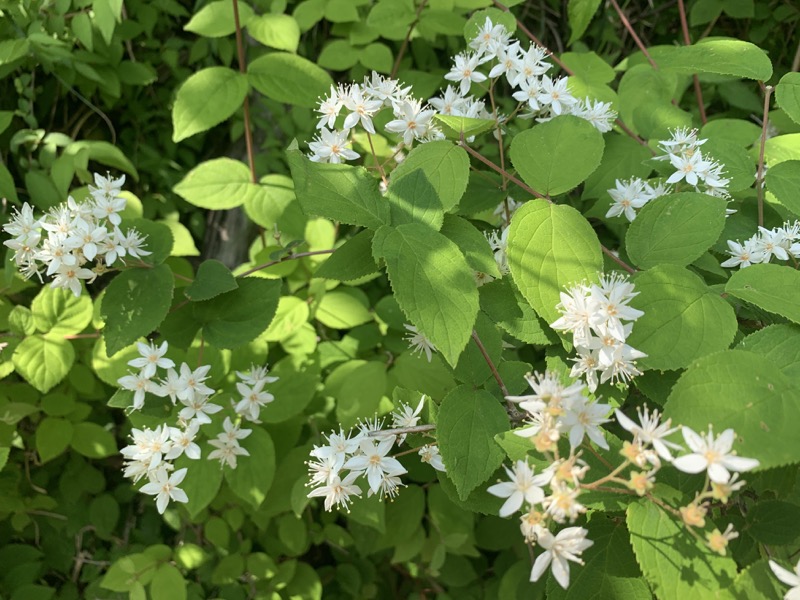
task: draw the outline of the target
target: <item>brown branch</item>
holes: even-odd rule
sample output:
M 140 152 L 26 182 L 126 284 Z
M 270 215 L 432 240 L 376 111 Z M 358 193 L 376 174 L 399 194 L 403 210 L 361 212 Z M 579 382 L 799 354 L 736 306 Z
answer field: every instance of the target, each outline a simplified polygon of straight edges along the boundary
M 707 116 L 705 110 L 703 97 L 698 75 L 694 73 L 693 78 L 694 90 L 698 105 L 701 121 L 704 126 L 707 122 Z M 688 24 L 685 7 L 684 0 L 678 0 L 678 4 L 682 31 L 685 45 L 691 45 L 691 39 L 689 33 Z
M 767 133 L 770 99 L 773 88 L 772 86 L 765 86 L 764 90 L 765 94 L 764 103 L 762 127 L 757 174 L 756 182 L 757 190 L 758 214 L 758 224 L 761 228 L 764 223 L 764 184 L 763 186 L 764 172 L 765 146 Z
M 255 159 L 253 143 L 249 101 L 249 97 L 246 93 L 243 103 L 245 139 L 251 178 L 252 183 L 257 183 L 257 177 L 255 167 Z M 242 31 L 239 14 L 238 4 L 238 0 L 232 0 L 233 4 L 233 8 L 239 69 L 241 73 L 246 75 L 247 70 Z
M 396 78 L 402 59 L 407 50 L 410 39 L 414 29 L 419 22 L 422 11 L 426 5 L 428 0 L 422 0 L 419 7 L 418 7 L 414 21 L 410 24 L 406 35 L 403 41 L 392 69 L 390 76 L 392 79 Z
M 237 276 L 238 277 L 245 277 L 259 271 L 270 267 L 280 263 L 311 256 L 334 253 L 335 249 L 325 249 L 327 250 L 312 251 L 293 254 L 289 256 L 258 265 Z
M 647 59 L 653 68 L 653 69 L 658 70 L 658 66 L 637 34 L 619 5 L 616 0 L 610 0 L 611 3 L 618 15 L 623 25 L 630 35 L 639 49 Z

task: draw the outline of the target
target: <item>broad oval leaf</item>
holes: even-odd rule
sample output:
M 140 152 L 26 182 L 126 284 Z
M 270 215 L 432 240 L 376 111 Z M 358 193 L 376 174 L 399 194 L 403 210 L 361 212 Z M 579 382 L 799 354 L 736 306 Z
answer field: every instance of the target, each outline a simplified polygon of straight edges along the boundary
M 470 338 L 478 310 L 478 295 L 470 267 L 458 247 L 446 237 L 422 224 L 406 224 L 395 228 L 384 227 L 377 231 L 373 243 L 373 253 L 385 259 L 388 273 L 398 304 L 410 320 L 436 347 L 453 367 Z
M 791 119 L 797 123 L 800 123 L 800 73 L 794 72 L 789 72 L 782 77 L 775 89 L 776 99 L 778 104 Z
M 233 208 L 239 206 L 258 192 L 259 186 L 252 183 L 249 168 L 241 162 L 228 158 L 218 158 L 200 163 L 194 168 L 174 187 L 173 191 L 189 203 L 199 207 L 214 210 L 221 210 Z
M 92 422 L 81 422 L 74 425 L 73 436 L 71 442 L 72 449 L 86 457 L 97 459 L 104 458 L 117 454 L 118 450 L 116 440 L 114 436 L 111 432 L 100 425 Z
M 800 323 L 800 306 L 797 301 L 797 292 L 800 288 L 800 272 L 788 266 L 773 264 L 756 264 L 738 271 L 733 274 L 725 286 L 725 291 L 740 299 L 753 304 L 766 311 L 780 315 L 796 323 Z
M 233 3 L 228 0 L 216 0 L 207 4 L 191 17 L 188 23 L 184 26 L 184 30 L 206 37 L 214 38 L 228 36 L 236 31 L 233 9 Z M 241 27 L 245 26 L 253 16 L 253 12 L 249 5 L 243 2 L 238 2 L 238 9 Z
M 465 500 L 474 489 L 486 481 L 502 463 L 505 456 L 504 450 L 493 440 L 495 435 L 507 430 L 509 426 L 508 417 L 501 403 L 489 392 L 464 385 L 451 391 L 441 402 L 437 419 L 437 438 L 443 461 L 447 469 L 447 476 L 455 485 L 460 499 Z
M 69 335 L 78 333 L 88 326 L 91 321 L 93 311 L 91 298 L 86 293 L 76 297 L 69 291 L 63 288 L 54 288 L 45 285 L 34 299 L 31 305 L 33 321 L 39 331 L 56 335 Z
M 603 155 L 604 143 L 602 134 L 586 120 L 570 115 L 562 115 L 516 135 L 512 142 L 510 152 L 512 163 L 524 181 L 539 193 L 551 196 L 567 192 L 586 180 L 599 166 Z
M 264 55 L 250 63 L 246 74 L 254 88 L 268 97 L 279 102 L 311 108 L 316 108 L 320 97 L 328 94 L 333 81 L 328 73 L 307 59 L 291 54 L 278 52 Z
M 75 360 L 75 353 L 72 345 L 69 341 L 62 338 L 46 338 L 39 335 L 34 335 L 25 338 L 15 349 L 12 358 L 15 369 L 25 380 L 42 393 L 46 393 L 62 380 L 69 372 Z
M 173 141 L 178 142 L 225 121 L 241 106 L 248 91 L 248 81 L 245 75 L 226 67 L 209 67 L 198 72 L 189 77 L 178 90 L 172 112 L 173 128 Z
M 394 186 L 403 178 L 409 175 L 418 169 L 422 170 L 438 195 L 443 209 L 449 211 L 456 206 L 466 190 L 469 179 L 469 159 L 465 150 L 447 141 L 436 141 L 428 143 L 417 145 L 391 174 L 391 182 Z
M 738 328 L 738 324 L 732 307 L 716 293 L 709 289 L 700 277 L 683 268 L 672 265 L 662 265 L 636 275 L 634 282 L 638 294 L 630 304 L 645 313 L 636 321 L 629 339 L 630 345 L 649 355 L 640 360 L 640 366 L 653 369 L 668 370 L 684 368 L 702 356 L 728 348 Z
M 556 308 L 560 301 L 560 294 L 568 285 L 596 278 L 603 265 L 599 241 L 592 227 L 576 209 L 566 205 L 555 205 L 543 200 L 531 200 L 516 211 L 511 222 L 508 243 L 508 261 L 513 279 L 521 293 L 538 314 L 550 324 L 560 316 Z
M 229 269 L 220 261 L 211 259 L 203 262 L 198 268 L 194 281 L 188 286 L 184 290 L 186 297 L 193 301 L 202 301 L 211 299 L 221 294 L 234 290 L 238 288 L 238 283 Z
M 661 69 L 673 69 L 686 73 L 710 73 L 766 81 L 772 76 L 772 65 L 766 53 L 754 44 L 745 41 L 733 39 L 708 39 L 689 46 L 674 46 L 655 49 L 653 56 Z
M 727 204 L 724 199 L 693 192 L 684 192 L 656 198 L 645 205 L 631 224 L 626 235 L 626 249 L 631 260 L 639 267 L 645 269 L 661 264 L 671 264 L 684 267 L 697 259 L 717 240 L 725 225 L 725 209 Z
M 225 479 L 234 494 L 249 504 L 253 509 L 257 509 L 265 499 L 274 478 L 276 467 L 275 447 L 269 434 L 265 429 L 255 426 L 249 436 L 241 441 L 241 446 L 249 452 L 249 456 L 239 456 L 236 469 L 225 469 L 224 474 Z
M 296 21 L 292 16 L 284 14 L 267 13 L 262 15 L 255 16 L 248 21 L 247 28 L 252 37 L 266 46 L 291 52 L 296 52 L 300 37 L 300 29 Z
M 783 206 L 792 212 L 795 216 L 800 216 L 800 194 L 797 193 L 800 188 L 800 160 L 788 160 L 770 167 L 766 174 L 765 178 L 767 190 L 773 194 Z

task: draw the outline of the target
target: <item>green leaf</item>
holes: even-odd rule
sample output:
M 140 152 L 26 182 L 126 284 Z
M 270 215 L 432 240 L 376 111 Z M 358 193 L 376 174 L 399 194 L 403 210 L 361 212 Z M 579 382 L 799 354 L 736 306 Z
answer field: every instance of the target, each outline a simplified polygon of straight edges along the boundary
M 476 343 L 467 344 L 465 349 L 461 354 L 454 370 L 454 375 L 460 382 L 473 384 L 477 388 L 493 375 L 483 354 Z M 494 364 L 500 364 L 503 343 L 502 333 L 485 314 L 479 311 L 474 328 L 487 354 Z
M 497 280 L 484 285 L 479 288 L 481 307 L 496 324 L 510 335 L 519 340 L 530 344 L 545 345 L 557 343 L 558 339 L 525 300 L 521 298 L 509 280 Z
M 466 219 L 452 215 L 446 215 L 440 232 L 456 244 L 464 255 L 469 265 L 474 271 L 496 278 L 501 276 L 491 248 L 486 237 L 472 224 Z
M 276 312 L 280 295 L 281 284 L 280 280 L 270 280 L 254 277 L 238 278 L 238 289 L 219 295 L 212 299 L 194 304 L 194 316 L 202 324 L 205 340 L 220 348 L 236 348 L 256 338 L 270 325 Z
M 167 265 L 160 265 L 151 269 L 133 269 L 120 273 L 107 287 L 101 303 L 101 314 L 106 323 L 103 332 L 108 355 L 112 356 L 141 337 L 149 335 L 160 325 L 167 315 L 172 301 L 174 282 L 172 273 Z
M 776 99 L 777 103 L 794 122 L 800 123 L 800 73 L 790 72 L 784 75 L 780 80 L 775 89 Z
M 740 299 L 753 304 L 766 311 L 780 315 L 796 323 L 800 323 L 800 307 L 797 303 L 797 291 L 800 285 L 800 272 L 790 267 L 776 264 L 757 264 L 737 271 L 732 275 L 725 287 L 726 292 Z
M 106 166 L 121 170 L 131 175 L 138 180 L 138 173 L 132 162 L 129 160 L 119 148 L 107 142 L 99 140 L 81 140 L 69 144 L 64 150 L 64 154 L 72 156 L 76 156 L 85 151 L 87 152 L 89 161 L 94 161 Z
M 349 224 L 358 225 L 375 229 L 389 222 L 389 205 L 379 192 L 377 182 L 364 168 L 338 164 L 316 163 L 309 160 L 297 149 L 290 148 L 287 152 L 289 163 L 294 181 L 296 195 L 304 212 L 309 215 L 319 216 Z
M 25 380 L 42 393 L 46 393 L 62 380 L 69 372 L 75 359 L 75 353 L 73 347 L 69 341 L 62 338 L 55 338 L 51 339 L 37 335 L 28 337 L 19 344 L 14 351 L 12 358 L 15 369 Z
M 604 143 L 602 134 L 586 120 L 570 115 L 563 115 L 554 118 L 550 121 L 539 124 L 514 136 L 510 151 L 512 163 L 524 181 L 536 191 L 544 195 L 553 196 L 567 192 L 586 180 L 599 166 L 603 155 Z
M 248 167 L 241 162 L 230 158 L 217 158 L 201 163 L 192 169 L 172 190 L 192 205 L 212 210 L 221 210 L 233 208 L 241 205 L 256 195 L 259 190 L 259 186 L 252 183 Z
M 383 43 L 371 43 L 359 51 L 359 61 L 365 68 L 382 73 L 389 74 L 393 67 L 393 55 L 391 49 Z
M 796 519 L 800 511 L 800 505 L 780 500 L 761 500 L 753 505 L 747 513 L 747 533 L 757 541 L 763 544 L 774 545 L 786 545 L 794 543 L 800 536 L 800 520 Z
M 10 203 L 17 204 L 19 201 L 15 184 L 12 176 L 5 165 L 0 164 L 0 196 L 5 197 Z
M 641 366 L 649 369 L 672 370 L 686 367 L 700 357 L 727 348 L 732 342 L 738 326 L 732 307 L 716 293 L 709 289 L 700 277 L 683 268 L 671 265 L 662 265 L 638 274 L 633 281 L 638 295 L 630 304 L 636 308 L 644 311 L 644 315 L 635 322 L 628 344 L 649 355 L 639 361 Z
M 122 231 L 127 231 L 131 228 L 135 228 L 145 239 L 145 248 L 152 254 L 142 257 L 142 262 L 152 265 L 158 265 L 164 262 L 170 255 L 172 251 L 174 240 L 170 228 L 163 224 L 148 219 L 136 218 L 130 219 L 123 219 L 120 227 Z
M 336 399 L 336 417 L 342 427 L 347 428 L 354 426 L 358 419 L 372 417 L 376 414 L 381 398 L 386 394 L 386 366 L 382 363 L 375 361 L 351 360 L 337 367 L 330 375 L 326 381 L 325 388 L 325 394 Z
M 372 243 L 374 232 L 370 230 L 363 230 L 342 244 L 316 271 L 313 276 L 340 281 L 353 281 L 378 272 L 378 268 L 371 254 Z
M 556 308 L 560 301 L 560 294 L 566 286 L 586 280 L 595 280 L 603 265 L 599 242 L 593 229 L 582 215 L 575 209 L 566 205 L 554 205 L 542 200 L 531 200 L 517 210 L 512 218 L 508 241 L 508 261 L 513 279 L 521 293 L 539 315 L 550 324 L 560 316 Z
M 122 0 L 94 0 L 92 3 L 94 14 L 94 23 L 98 28 L 106 44 L 110 46 L 116 26 L 121 20 Z
M 207 4 L 196 13 L 192 17 L 183 29 L 201 36 L 212 38 L 228 36 L 236 31 L 233 9 L 233 3 L 228 0 L 216 0 Z M 242 27 L 248 24 L 253 14 L 252 8 L 244 2 L 238 2 L 239 19 Z
M 81 422 L 74 425 L 73 436 L 71 442 L 71 447 L 80 454 L 89 458 L 99 459 L 114 455 L 118 453 L 116 442 L 114 435 L 96 423 L 88 422 Z
M 204 69 L 190 76 L 178 90 L 172 112 L 172 118 L 174 130 L 172 138 L 174 142 L 178 142 L 198 133 L 205 131 L 225 121 L 241 107 L 248 91 L 248 81 L 245 75 L 226 67 L 217 66 Z
M 280 174 L 269 174 L 260 179 L 257 193 L 247 195 L 244 205 L 245 211 L 250 219 L 265 229 L 272 229 L 282 218 L 295 200 L 294 185 L 290 177 Z
M 437 420 L 437 438 L 443 461 L 447 469 L 447 475 L 455 484 L 460 499 L 465 500 L 474 489 L 486 481 L 502 463 L 505 456 L 504 450 L 494 442 L 494 436 L 505 431 L 509 428 L 508 418 L 504 408 L 496 398 L 484 390 L 477 390 L 465 385 L 459 387 L 452 391 L 442 400 Z
M 313 108 L 317 106 L 320 97 L 327 95 L 333 82 L 329 74 L 309 60 L 292 54 L 282 53 L 271 53 L 258 58 L 248 65 L 247 74 L 249 81 L 259 92 L 276 101 L 288 104 Z
M 342 289 L 331 292 L 327 292 L 319 303 L 314 317 L 323 325 L 336 329 L 350 329 L 373 320 L 373 316 L 370 312 L 368 299 L 361 290 L 353 289 Z
M 677 422 L 703 432 L 712 423 L 716 433 L 732 427 L 737 435 L 735 449 L 739 455 L 760 460 L 759 470 L 800 462 L 800 448 L 796 443 L 796 429 L 789 415 L 800 414 L 800 394 L 793 382 L 765 357 L 742 350 L 727 350 L 700 359 L 689 367 L 674 386 L 665 407 L 665 414 Z
M 476 37 L 481 27 L 483 27 L 488 17 L 494 24 L 502 24 L 509 33 L 514 33 L 517 27 L 517 23 L 513 13 L 490 7 L 475 12 L 468 20 L 463 29 L 465 40 L 469 42 Z
M 278 423 L 286 421 L 300 413 L 306 408 L 313 398 L 320 380 L 320 367 L 318 359 L 297 358 L 292 356 L 287 356 L 276 363 L 270 371 L 269 375 L 279 377 L 278 381 L 271 384 L 266 389 L 276 397 L 261 413 L 260 418 L 264 423 Z
M 627 511 L 627 523 L 631 536 L 631 543 L 640 567 L 659 599 L 676 599 L 687 600 L 719 597 L 720 592 L 731 585 L 737 574 L 736 564 L 732 558 L 720 556 L 706 547 L 703 542 L 686 532 L 682 524 L 651 501 L 643 499 L 630 505 Z
M 734 39 L 716 39 L 705 40 L 689 46 L 665 46 L 654 49 L 653 57 L 661 69 L 673 69 L 686 74 L 701 73 L 709 73 L 765 81 L 772 77 L 772 64 L 764 51 L 752 43 Z
M 184 290 L 186 297 L 193 301 L 201 301 L 208 300 L 227 292 L 234 290 L 238 288 L 238 284 L 235 278 L 231 272 L 222 262 L 213 259 L 204 261 L 198 268 L 194 281 Z
M 154 600 L 186 600 L 187 596 L 187 586 L 188 584 L 176 567 L 168 563 L 164 563 L 159 566 L 153 577 L 150 587 L 150 597 Z
M 358 62 L 359 56 L 358 50 L 345 40 L 340 39 L 336 39 L 327 44 L 322 50 L 317 60 L 318 65 L 327 69 L 338 71 L 344 71 L 351 68 Z
M 734 584 L 736 598 L 751 600 L 772 600 L 780 597 L 785 593 L 786 589 L 780 581 L 776 578 L 771 570 L 767 559 L 761 559 L 740 572 Z M 783 565 L 791 571 L 793 566 Z
M 191 233 L 188 228 L 177 220 L 177 218 L 170 218 L 157 221 L 158 224 L 166 226 L 170 232 L 174 243 L 169 255 L 181 257 L 190 256 L 200 256 L 200 253 L 196 246 Z
M 567 8 L 568 20 L 572 31 L 567 45 L 571 45 L 576 41 L 580 39 L 586 30 L 597 10 L 602 0 L 569 0 Z
M 215 460 L 208 460 L 206 456 L 198 460 L 189 459 L 184 455 L 175 460 L 175 469 L 188 468 L 187 474 L 180 487 L 184 490 L 190 500 L 184 505 L 193 519 L 214 500 L 219 490 L 223 477 L 223 471 L 219 461 Z
M 8 65 L 26 56 L 30 50 L 30 44 L 28 40 L 24 38 L 3 40 L 0 44 L 0 66 Z
M 495 119 L 485 119 L 462 116 L 437 114 L 433 117 L 442 127 L 443 131 L 448 138 L 457 141 L 463 137 L 468 138 L 484 133 L 492 129 L 497 125 Z
M 258 509 L 266 497 L 273 480 L 276 468 L 275 455 L 275 448 L 269 433 L 261 427 L 253 427 L 250 435 L 240 442 L 241 446 L 248 451 L 251 455 L 238 457 L 236 469 L 225 469 L 225 479 L 234 494 L 249 504 L 254 509 Z
M 727 202 L 723 199 L 693 192 L 682 192 L 657 198 L 647 203 L 641 210 L 628 229 L 626 237 L 626 249 L 632 262 L 644 270 L 660 264 L 668 264 L 683 266 L 691 264 L 716 242 L 724 227 Z
M 373 244 L 375 255 L 385 258 L 389 278 L 398 303 L 411 322 L 434 344 L 436 348 L 451 365 L 455 365 L 461 353 L 469 340 L 478 310 L 478 295 L 471 269 L 456 245 L 444 236 L 421 224 L 407 224 L 394 228 L 383 227 L 377 232 Z
M 62 288 L 53 288 L 45 285 L 34 299 L 31 305 L 33 320 L 38 330 L 44 333 L 50 333 L 55 336 L 61 336 L 79 333 L 88 326 L 91 321 L 93 311 L 91 298 L 86 294 L 76 297 L 70 292 Z
M 63 418 L 45 417 L 37 426 L 35 438 L 36 449 L 42 462 L 46 462 L 58 456 L 64 452 L 69 445 L 73 435 L 73 427 L 71 422 Z
M 296 20 L 289 15 L 270 13 L 256 16 L 249 20 L 247 27 L 248 31 L 252 37 L 266 46 L 291 52 L 296 52 L 300 38 L 300 29 Z
M 800 189 L 800 160 L 788 160 L 772 166 L 767 172 L 765 178 L 767 190 L 776 196 L 779 202 L 796 216 L 800 216 L 800 195 L 797 194 L 797 190 Z
M 442 226 L 444 215 L 441 202 L 436 191 L 433 187 L 422 169 L 417 169 L 398 179 L 393 179 L 388 188 L 386 199 L 390 205 L 391 223 L 396 226 L 407 223 L 419 223 L 427 225 L 438 231 Z
M 466 189 L 469 178 L 469 159 L 466 151 L 458 146 L 446 141 L 437 141 L 419 145 L 413 149 L 398 167 L 391 173 L 391 183 L 396 185 L 400 179 L 409 175 L 418 169 L 423 171 L 436 192 L 444 210 L 449 211 L 457 205 Z
M 11 332 L 22 337 L 33 335 L 36 331 L 35 319 L 31 310 L 22 305 L 17 305 L 12 308 L 8 315 L 8 326 Z
M 737 348 L 759 354 L 767 359 L 771 364 L 779 369 L 788 377 L 792 379 L 800 380 L 800 327 L 789 324 L 779 324 L 766 327 L 755 332 L 740 341 Z

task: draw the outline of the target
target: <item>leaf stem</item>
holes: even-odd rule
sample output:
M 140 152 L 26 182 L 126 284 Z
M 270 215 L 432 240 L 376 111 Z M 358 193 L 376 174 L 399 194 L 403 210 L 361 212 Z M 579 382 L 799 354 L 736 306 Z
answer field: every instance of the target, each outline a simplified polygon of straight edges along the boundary
M 386 435 L 397 435 L 411 433 L 420 433 L 435 430 L 437 425 L 431 424 L 423 424 L 414 426 L 366 432 L 367 437 L 378 437 Z
M 327 250 L 312 251 L 293 254 L 282 258 L 258 265 L 237 276 L 239 278 L 248 276 L 256 272 L 286 261 L 299 259 L 305 257 L 332 253 L 337 249 L 325 249 Z
M 765 94 L 764 103 L 762 127 L 756 183 L 757 189 L 758 215 L 758 226 L 763 228 L 764 220 L 764 170 L 765 148 L 767 133 L 770 99 L 774 87 L 767 85 L 764 89 Z
M 403 41 L 392 69 L 390 76 L 392 79 L 396 78 L 402 60 L 407 50 L 410 39 L 414 29 L 420 20 L 421 13 L 429 0 L 422 0 L 417 10 L 415 18 L 409 26 L 407 33 Z
M 257 183 L 257 177 L 255 167 L 255 157 L 253 143 L 249 101 L 249 97 L 246 93 L 243 103 L 244 123 L 244 132 L 250 173 L 252 183 Z M 247 70 L 242 31 L 240 20 L 238 5 L 238 0 L 232 0 L 235 29 L 236 43 L 238 57 L 239 69 L 241 73 L 246 75 Z

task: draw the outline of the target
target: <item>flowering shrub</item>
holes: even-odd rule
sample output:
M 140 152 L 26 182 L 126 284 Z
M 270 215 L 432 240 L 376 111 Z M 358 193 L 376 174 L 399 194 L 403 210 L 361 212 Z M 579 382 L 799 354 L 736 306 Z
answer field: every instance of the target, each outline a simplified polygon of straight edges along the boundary
M 599 3 L 569 1 L 570 52 L 553 52 L 531 29 L 523 3 L 310 0 L 262 4 L 215 0 L 188 16 L 178 4 L 57 2 L 52 11 L 10 9 L 9 41 L 0 42 L 0 79 L 13 72 L 16 108 L 0 111 L 0 134 L 13 122 L 8 165 L 0 163 L 6 253 L 1 319 L 0 523 L 7 545 L 0 549 L 0 596 L 12 598 L 447 598 L 793 598 L 800 587 L 797 465 L 800 461 L 793 418 L 800 414 L 797 259 L 800 255 L 797 69 L 788 72 L 772 40 L 701 36 L 749 17 L 765 26 L 800 17 L 790 6 L 744 14 L 752 3 L 669 5 L 676 27 L 650 32 L 660 41 L 645 45 L 616 0 L 591 24 Z M 120 102 L 120 85 L 148 85 L 181 78 L 172 98 L 171 140 L 163 138 L 164 156 L 143 142 L 143 175 L 112 143 L 74 139 L 84 123 Z M 32 108 L 46 97 L 23 66 L 55 76 L 90 112 L 47 133 Z M 161 48 L 155 68 L 140 59 L 166 14 L 186 31 Z M 241 137 L 246 160 L 220 147 Z M 608 46 L 610 20 L 625 34 Z M 152 85 L 151 101 L 165 103 Z

